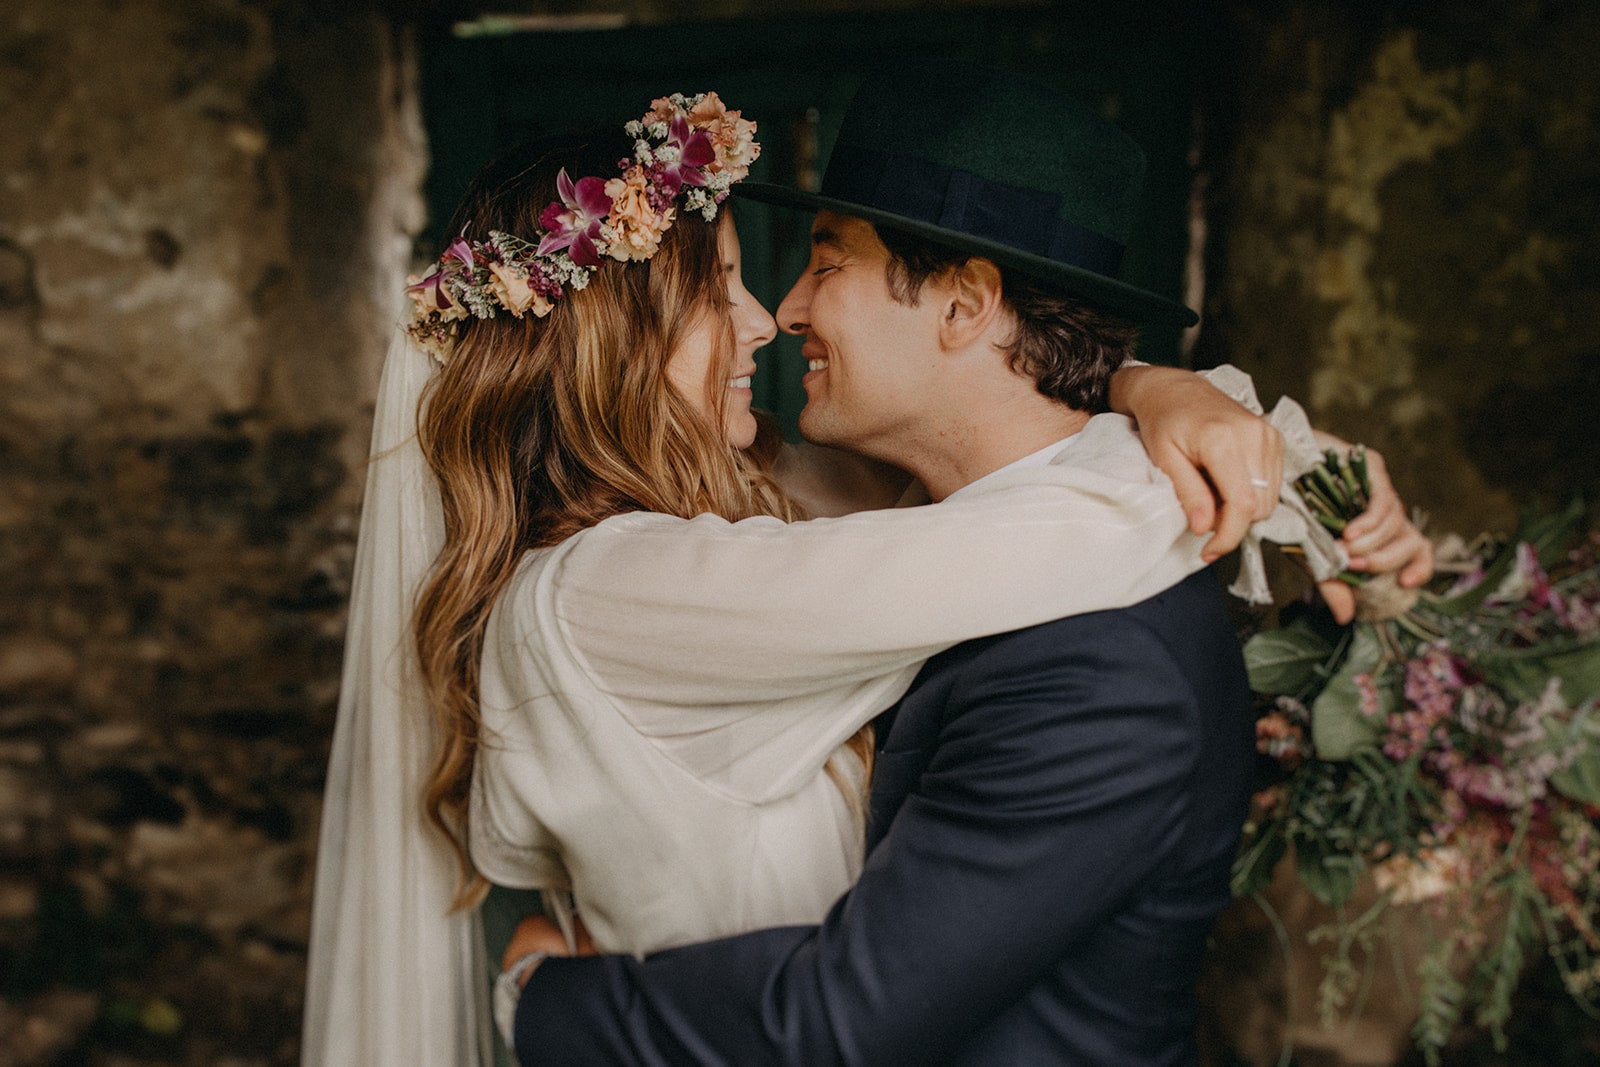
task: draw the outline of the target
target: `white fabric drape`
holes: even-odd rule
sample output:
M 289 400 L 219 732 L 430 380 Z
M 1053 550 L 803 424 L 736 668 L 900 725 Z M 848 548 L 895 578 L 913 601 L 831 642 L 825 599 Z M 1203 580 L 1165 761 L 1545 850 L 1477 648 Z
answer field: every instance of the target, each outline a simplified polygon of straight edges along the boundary
M 491 1054 L 485 969 L 477 911 L 447 914 L 457 880 L 453 853 L 425 823 L 419 795 L 432 757 L 434 726 L 419 680 L 409 624 L 415 594 L 443 541 L 438 494 L 415 439 L 418 402 L 434 368 L 431 359 L 398 330 L 380 382 L 362 515 L 337 723 L 330 759 L 316 872 L 302 1059 L 307 1066 L 387 1064 L 451 1067 L 488 1063 Z

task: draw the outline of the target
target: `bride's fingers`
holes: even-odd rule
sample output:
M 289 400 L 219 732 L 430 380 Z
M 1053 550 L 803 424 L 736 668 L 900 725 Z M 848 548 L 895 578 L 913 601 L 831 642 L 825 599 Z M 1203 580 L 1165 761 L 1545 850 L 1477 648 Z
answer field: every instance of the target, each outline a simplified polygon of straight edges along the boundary
M 1388 494 L 1375 496 L 1366 510 L 1345 529 L 1343 539 L 1349 552 L 1353 555 L 1363 555 L 1400 536 L 1410 524 L 1399 499 L 1391 490 Z
M 1216 502 L 1211 486 L 1194 466 L 1176 450 L 1158 450 L 1152 450 L 1152 459 L 1170 478 L 1181 508 L 1187 517 L 1191 533 L 1202 534 L 1211 529 L 1217 518 Z
M 1225 502 L 1218 519 L 1213 536 L 1202 548 L 1202 560 L 1211 563 L 1236 548 L 1249 529 L 1252 519 L 1252 511 L 1249 505 L 1242 503 L 1248 496 L 1242 498 L 1237 495 Z
M 501 970 L 506 969 L 517 960 L 531 952 L 542 951 L 561 956 L 569 955 L 569 951 L 563 935 L 555 925 L 541 915 L 530 915 L 522 920 L 515 929 L 502 958 Z
M 1261 453 L 1257 475 L 1253 480 L 1254 487 L 1258 490 L 1256 520 L 1261 521 L 1271 516 L 1276 507 L 1282 490 L 1285 444 L 1282 434 L 1269 424 L 1263 423 L 1265 430 L 1261 444 Z M 1261 482 L 1267 483 L 1264 487 Z
M 1434 568 L 1434 555 L 1432 543 L 1423 537 L 1421 548 L 1399 572 L 1398 581 L 1403 588 L 1414 588 L 1421 585 L 1432 577 Z
M 1365 511 L 1350 522 L 1343 535 L 1347 548 L 1352 554 L 1358 555 L 1394 537 L 1393 523 L 1406 521 L 1405 508 L 1388 474 L 1385 461 L 1377 450 L 1368 448 L 1365 453 L 1368 472 L 1369 504 Z
M 1319 592 L 1334 618 L 1341 625 L 1349 624 L 1354 618 L 1356 605 L 1355 593 L 1351 586 L 1338 579 L 1332 579 L 1317 583 Z

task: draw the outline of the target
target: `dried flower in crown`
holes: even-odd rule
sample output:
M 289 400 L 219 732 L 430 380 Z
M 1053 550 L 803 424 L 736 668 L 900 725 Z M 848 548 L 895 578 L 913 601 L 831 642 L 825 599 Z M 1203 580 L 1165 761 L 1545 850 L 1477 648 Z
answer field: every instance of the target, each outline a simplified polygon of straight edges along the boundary
M 411 276 L 406 291 L 415 306 L 408 332 L 441 363 L 446 362 L 464 318 L 493 318 L 502 309 L 519 318 L 529 313 L 542 319 L 568 289 L 581 290 L 607 257 L 624 262 L 650 259 L 682 208 L 712 221 L 733 184 L 745 178 L 761 150 L 754 138 L 756 124 L 727 109 L 715 92 L 689 96 L 675 94 L 654 100 L 648 113 L 623 128 L 634 139 L 633 156 L 619 161 L 619 176 L 571 179 L 563 168 L 557 179 L 558 197 L 539 214 L 539 231 L 525 238 L 492 230 L 481 243 L 460 235 L 422 277 Z

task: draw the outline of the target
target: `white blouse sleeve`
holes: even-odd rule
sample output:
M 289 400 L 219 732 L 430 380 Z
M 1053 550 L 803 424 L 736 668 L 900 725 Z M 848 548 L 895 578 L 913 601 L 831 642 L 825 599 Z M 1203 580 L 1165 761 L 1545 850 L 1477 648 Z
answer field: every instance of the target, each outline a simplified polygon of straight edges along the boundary
M 1155 594 L 1199 568 L 1201 539 L 1190 535 L 1167 480 L 1141 461 L 1131 478 L 1062 463 L 1005 473 L 987 492 L 926 507 L 889 510 L 790 524 L 765 518 L 732 523 L 707 514 L 689 521 L 645 512 L 619 516 L 571 538 L 556 550 L 543 583 L 564 639 L 601 689 L 628 705 L 684 709 L 775 702 L 896 671 L 957 642 L 1085 612 L 1125 606 Z
M 811 779 L 837 745 L 902 694 L 926 658 L 958 642 L 1076 614 L 1127 606 L 1153 596 L 1201 568 L 1204 537 L 1192 535 L 1167 479 L 1151 464 L 1127 418 L 1097 415 L 1052 464 L 1001 472 L 975 491 L 943 503 L 788 524 L 767 517 L 734 523 L 706 514 L 690 520 L 643 512 L 614 517 L 545 552 L 505 596 L 507 665 L 532 657 L 545 665 L 529 692 L 507 694 L 508 707 L 557 694 L 587 737 L 614 714 L 702 785 L 752 803 L 786 794 Z
M 566 693 L 571 715 L 599 718 L 579 732 L 599 729 L 614 713 L 693 780 L 743 802 L 761 803 L 805 786 L 840 743 L 901 696 L 926 658 L 961 641 L 1085 612 L 1129 605 L 1154 595 L 1201 568 L 1201 538 L 1191 535 L 1168 482 L 1149 464 L 1126 419 L 1099 415 L 1066 451 L 1074 461 L 1004 472 L 986 481 L 983 491 L 938 504 L 793 523 L 763 517 L 734 523 L 707 514 L 688 520 L 650 513 L 618 515 L 546 552 L 507 592 L 511 625 L 503 655 L 536 657 L 550 673 L 537 686 Z M 508 693 L 507 706 L 525 706 L 538 692 Z

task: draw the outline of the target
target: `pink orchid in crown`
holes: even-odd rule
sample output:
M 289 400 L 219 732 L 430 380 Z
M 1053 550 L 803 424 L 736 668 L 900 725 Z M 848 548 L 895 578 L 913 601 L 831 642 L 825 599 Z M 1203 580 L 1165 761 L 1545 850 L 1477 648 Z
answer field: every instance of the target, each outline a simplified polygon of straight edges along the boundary
M 538 255 L 545 256 L 566 248 L 573 262 L 583 267 L 596 267 L 602 262 L 595 241 L 599 237 L 602 225 L 611 208 L 611 200 L 605 191 L 605 181 L 597 177 L 586 177 L 574 184 L 563 168 L 558 175 L 557 184 L 560 201 L 549 204 L 540 215 L 540 226 L 547 231 L 537 247 Z
M 440 259 L 455 258 L 466 268 L 469 276 L 475 271 L 476 265 L 473 251 L 470 244 L 463 235 L 456 238 L 447 248 Z
M 670 200 L 683 185 L 702 186 L 707 184 L 703 169 L 715 161 L 716 155 L 712 140 L 705 130 L 691 127 L 686 116 L 679 114 L 670 122 L 668 137 L 662 147 L 670 146 L 679 150 L 677 162 L 660 164 L 658 181 L 665 198 Z
M 436 264 L 421 278 L 406 286 L 405 292 L 414 302 L 422 313 L 436 313 L 445 321 L 466 316 L 466 311 L 445 285 L 447 274 Z

